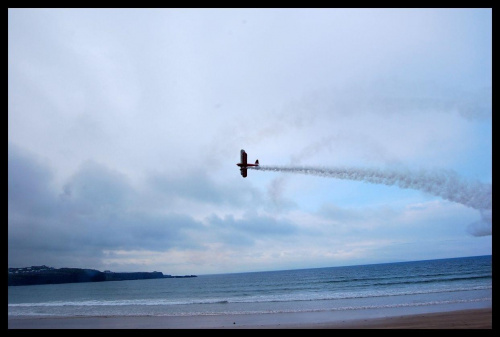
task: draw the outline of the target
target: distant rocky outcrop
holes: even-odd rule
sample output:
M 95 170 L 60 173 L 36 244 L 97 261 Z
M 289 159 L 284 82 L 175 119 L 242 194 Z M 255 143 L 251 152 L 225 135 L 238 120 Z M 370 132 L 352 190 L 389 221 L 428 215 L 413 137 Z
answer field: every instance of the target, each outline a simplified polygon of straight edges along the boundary
M 47 284 L 75 283 L 86 282 L 120 281 L 127 280 L 155 279 L 162 278 L 173 278 L 196 277 L 196 275 L 175 276 L 169 275 L 165 275 L 161 272 L 112 272 L 108 270 L 103 272 L 92 269 L 70 268 L 61 268 L 57 269 L 43 265 L 44 266 L 36 266 L 20 268 L 8 268 L 8 286 L 34 285 Z

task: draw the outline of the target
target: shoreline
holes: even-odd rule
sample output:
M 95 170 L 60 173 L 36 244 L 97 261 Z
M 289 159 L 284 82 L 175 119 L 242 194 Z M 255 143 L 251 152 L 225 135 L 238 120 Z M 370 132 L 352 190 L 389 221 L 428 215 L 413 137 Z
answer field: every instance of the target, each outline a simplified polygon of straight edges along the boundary
M 492 307 L 486 308 L 412 314 L 385 317 L 363 318 L 347 318 L 339 319 L 333 312 L 311 313 L 257 314 L 234 315 L 194 316 L 124 316 L 102 317 L 16 318 L 8 318 L 8 329 L 492 329 Z

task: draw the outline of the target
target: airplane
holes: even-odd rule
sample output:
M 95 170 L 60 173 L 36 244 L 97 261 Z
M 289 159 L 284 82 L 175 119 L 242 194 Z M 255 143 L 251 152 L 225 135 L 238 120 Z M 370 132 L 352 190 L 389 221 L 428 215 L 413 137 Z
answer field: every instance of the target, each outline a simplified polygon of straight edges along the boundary
M 247 154 L 243 148 L 240 152 L 240 163 L 236 164 L 236 165 L 240 167 L 241 174 L 243 178 L 247 177 L 247 167 L 258 167 L 259 165 L 259 163 L 258 158 L 255 162 L 255 164 L 248 164 L 247 161 Z

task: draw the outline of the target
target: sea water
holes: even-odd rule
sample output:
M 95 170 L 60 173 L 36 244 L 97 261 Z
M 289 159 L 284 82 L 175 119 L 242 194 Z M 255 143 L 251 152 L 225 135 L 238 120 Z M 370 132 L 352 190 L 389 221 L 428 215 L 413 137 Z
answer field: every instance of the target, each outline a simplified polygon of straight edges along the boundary
M 407 262 L 294 270 L 202 275 L 192 278 L 173 278 L 45 285 L 8 286 L 8 318 L 47 317 L 117 316 L 190 316 L 199 315 L 258 314 L 320 312 L 353 315 L 370 312 L 372 317 L 396 315 L 403 313 L 430 312 L 492 307 L 492 255 L 483 256 Z

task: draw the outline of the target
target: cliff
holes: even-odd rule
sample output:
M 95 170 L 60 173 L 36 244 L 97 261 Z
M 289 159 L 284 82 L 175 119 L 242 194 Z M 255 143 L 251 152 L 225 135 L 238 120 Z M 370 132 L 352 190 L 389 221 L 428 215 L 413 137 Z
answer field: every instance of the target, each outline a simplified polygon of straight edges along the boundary
M 165 275 L 161 272 L 114 272 L 108 271 L 102 272 L 94 269 L 64 268 L 56 269 L 51 267 L 43 266 L 34 266 L 22 268 L 8 268 L 8 286 L 34 285 L 47 284 L 75 283 L 86 282 L 118 281 L 129 280 L 152 279 L 165 278 L 190 277 L 196 277 L 196 275 L 177 276 Z

